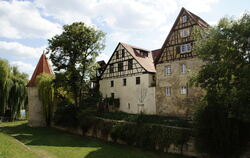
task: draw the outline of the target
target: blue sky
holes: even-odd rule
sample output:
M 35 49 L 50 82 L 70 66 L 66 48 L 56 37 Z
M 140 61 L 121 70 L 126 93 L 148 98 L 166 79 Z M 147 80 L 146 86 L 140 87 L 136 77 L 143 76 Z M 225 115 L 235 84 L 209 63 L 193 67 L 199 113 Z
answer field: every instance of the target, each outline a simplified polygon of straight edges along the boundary
M 220 18 L 227 16 L 238 18 L 245 12 L 250 11 L 250 0 L 158 0 L 70 0 L 26 0 L 20 1 L 14 0 L 8 1 L 4 0 L 0 0 L 0 58 L 5 58 L 13 65 L 17 65 L 21 71 L 25 72 L 31 75 L 41 54 L 47 45 L 47 40 L 55 35 L 61 33 L 63 24 L 70 24 L 76 21 L 82 21 L 87 24 L 102 30 L 106 33 L 106 49 L 99 55 L 98 60 L 108 60 L 119 41 L 123 42 L 141 47 L 147 49 L 153 50 L 161 47 L 177 16 L 181 8 L 184 7 L 202 18 L 211 25 L 216 24 Z

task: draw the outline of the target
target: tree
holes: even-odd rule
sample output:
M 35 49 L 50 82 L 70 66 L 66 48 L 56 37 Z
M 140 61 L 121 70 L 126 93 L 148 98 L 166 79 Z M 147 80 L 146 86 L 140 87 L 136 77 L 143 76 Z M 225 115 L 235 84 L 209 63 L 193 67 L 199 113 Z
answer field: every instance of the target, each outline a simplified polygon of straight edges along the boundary
M 20 111 L 23 105 L 24 108 L 25 106 L 24 104 L 27 97 L 27 93 L 26 86 L 28 79 L 28 75 L 24 73 L 19 72 L 18 68 L 15 66 L 13 67 L 11 67 L 11 72 L 10 76 L 9 83 L 6 84 L 7 92 L 9 93 L 8 98 L 8 109 L 9 109 L 11 113 L 11 117 L 13 120 L 20 116 Z
M 217 26 L 207 28 L 207 29 L 197 31 L 196 36 L 197 40 L 193 49 L 206 64 L 201 69 L 197 76 L 193 78 L 194 84 L 206 90 L 202 105 L 196 113 L 197 144 L 199 144 L 200 151 L 207 153 L 212 157 L 230 158 L 231 157 L 237 158 L 244 151 L 246 144 L 249 139 L 250 107 L 250 48 L 250 15 L 246 13 L 243 17 L 237 20 L 225 18 L 221 19 Z
M 59 83 L 64 86 L 68 91 L 72 92 L 74 97 L 75 105 L 78 106 L 82 98 L 83 92 L 87 89 L 87 85 L 86 80 L 90 78 L 90 76 L 96 71 L 93 71 L 93 67 L 95 67 L 95 60 L 100 51 L 104 49 L 104 38 L 105 34 L 101 31 L 95 29 L 95 28 L 87 26 L 81 22 L 77 22 L 70 25 L 65 25 L 63 28 L 63 32 L 59 35 L 54 36 L 53 38 L 49 40 L 48 53 L 50 53 L 50 58 L 55 68 L 56 80 L 59 80 L 59 76 L 63 78 L 63 82 Z
M 8 61 L 6 60 L 2 60 L 1 58 L 0 63 L 0 76 L 1 74 L 0 83 L 0 115 L 9 117 L 13 120 L 19 117 L 21 108 L 23 105 L 25 108 L 25 101 L 27 98 L 26 84 L 28 80 L 28 75 L 24 73 L 19 72 L 18 68 L 14 66 L 15 67 L 10 67 Z
M 0 60 L 0 77 L 1 75 L 0 80 L 0 116 L 3 116 L 4 115 L 7 103 L 7 97 L 6 86 L 9 74 L 9 70 L 10 70 L 9 66 L 8 61 L 1 59 Z
M 54 88 L 53 84 L 54 76 L 50 74 L 43 73 L 38 76 L 37 76 L 36 80 L 36 84 L 38 87 L 38 93 L 39 99 L 42 103 L 42 106 L 46 122 L 46 125 L 49 126 L 51 125 L 53 111 L 54 103 Z

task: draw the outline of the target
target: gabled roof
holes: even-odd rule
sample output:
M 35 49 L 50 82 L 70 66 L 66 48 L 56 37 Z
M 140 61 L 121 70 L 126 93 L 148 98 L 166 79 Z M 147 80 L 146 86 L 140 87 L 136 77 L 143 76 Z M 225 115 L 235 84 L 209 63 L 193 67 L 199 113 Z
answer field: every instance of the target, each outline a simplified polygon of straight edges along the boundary
M 34 72 L 33 73 L 31 80 L 28 82 L 27 87 L 34 87 L 35 85 L 35 81 L 37 76 L 42 73 L 53 74 L 52 69 L 51 71 L 51 67 L 48 61 L 46 56 L 44 55 L 46 54 L 42 54 L 36 67 Z
M 153 56 L 154 63 L 156 63 L 157 59 L 160 55 L 161 53 L 161 49 L 158 49 L 150 51 L 152 52 L 152 56 Z
M 161 53 L 159 54 L 155 60 L 156 64 L 160 58 L 165 46 L 169 40 L 169 39 L 171 35 L 174 30 L 175 25 L 178 23 L 179 17 L 184 13 L 182 12 L 186 12 L 199 26 L 203 27 L 207 27 L 210 25 L 207 23 L 202 19 L 200 17 L 189 11 L 183 7 L 182 8 L 177 17 L 167 37 L 164 43 L 163 44 L 161 49 Z
M 152 52 L 148 50 L 134 46 L 124 43 L 118 43 L 121 44 L 134 58 L 147 72 L 151 72 L 155 73 L 156 72 L 153 58 Z M 138 50 L 143 51 L 147 53 L 148 53 L 148 56 L 147 57 L 143 56 L 136 51 Z
M 97 63 L 100 67 L 100 69 L 104 69 L 106 66 L 106 62 L 103 60 L 99 61 L 97 61 Z

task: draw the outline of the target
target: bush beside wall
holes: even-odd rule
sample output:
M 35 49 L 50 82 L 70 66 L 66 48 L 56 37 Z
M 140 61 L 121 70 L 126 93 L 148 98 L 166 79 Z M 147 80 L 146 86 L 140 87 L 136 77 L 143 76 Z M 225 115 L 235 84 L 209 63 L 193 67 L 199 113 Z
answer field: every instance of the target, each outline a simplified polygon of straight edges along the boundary
M 186 128 L 182 128 L 166 126 L 153 124 L 149 124 L 137 123 L 122 121 L 117 121 L 95 117 L 87 117 L 82 119 L 80 124 L 84 135 L 85 134 L 90 131 L 92 132 L 92 136 L 101 138 L 106 140 L 110 139 L 108 138 L 110 135 L 114 142 L 122 141 L 126 144 L 135 146 L 149 150 L 157 150 L 168 151 L 170 147 L 174 145 L 181 153 L 184 146 L 189 140 L 191 136 L 191 130 Z

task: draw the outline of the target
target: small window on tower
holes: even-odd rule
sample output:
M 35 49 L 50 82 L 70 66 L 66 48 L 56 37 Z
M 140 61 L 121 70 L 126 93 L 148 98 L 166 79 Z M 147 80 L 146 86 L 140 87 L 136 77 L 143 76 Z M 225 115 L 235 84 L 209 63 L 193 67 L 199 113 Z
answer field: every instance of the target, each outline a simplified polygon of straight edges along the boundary
M 114 81 L 112 79 L 111 83 L 111 87 L 114 87 Z
M 186 23 L 187 21 L 187 16 L 185 15 L 183 16 L 182 17 L 182 23 Z

